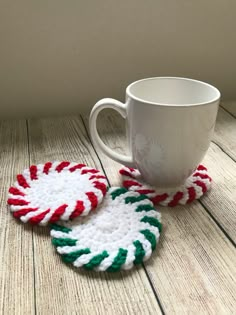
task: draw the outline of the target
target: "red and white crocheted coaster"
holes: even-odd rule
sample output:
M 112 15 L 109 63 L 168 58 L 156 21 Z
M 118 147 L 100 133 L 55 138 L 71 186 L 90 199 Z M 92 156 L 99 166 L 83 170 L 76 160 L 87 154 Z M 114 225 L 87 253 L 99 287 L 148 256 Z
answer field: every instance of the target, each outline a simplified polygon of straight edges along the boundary
M 162 190 L 146 184 L 142 179 L 141 175 L 139 171 L 135 169 L 126 167 L 122 167 L 119 172 L 122 176 L 123 186 L 128 189 L 134 191 L 147 195 L 150 200 L 156 205 L 168 206 L 173 207 L 179 204 L 183 205 L 191 202 L 195 200 L 200 198 L 206 191 L 210 189 L 212 181 L 211 177 L 208 175 L 207 168 L 202 165 L 199 165 L 195 172 L 191 175 L 181 187 L 175 191 L 171 190 Z
M 50 222 L 55 222 L 59 220 L 67 221 L 76 217 L 86 215 L 100 204 L 107 190 L 108 185 L 106 177 L 98 170 L 87 166 L 83 164 L 73 163 L 66 161 L 61 162 L 48 162 L 44 164 L 33 165 L 28 169 L 24 170 L 22 174 L 17 175 L 17 181 L 9 190 L 9 196 L 8 203 L 12 212 L 14 217 L 18 218 L 24 223 L 29 222 L 33 224 L 45 225 Z

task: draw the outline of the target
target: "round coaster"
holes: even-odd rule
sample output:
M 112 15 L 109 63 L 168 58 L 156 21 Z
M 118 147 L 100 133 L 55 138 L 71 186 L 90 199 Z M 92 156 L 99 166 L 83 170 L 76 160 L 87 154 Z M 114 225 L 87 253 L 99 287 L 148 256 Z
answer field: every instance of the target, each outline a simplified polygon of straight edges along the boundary
M 188 178 L 184 184 L 174 191 L 170 189 L 168 190 L 159 189 L 149 185 L 144 182 L 139 171 L 135 169 L 126 167 L 122 167 L 119 172 L 122 176 L 123 186 L 128 189 L 132 191 L 136 191 L 142 194 L 146 194 L 155 205 L 159 204 L 163 206 L 168 206 L 173 207 L 179 204 L 183 205 L 191 202 L 195 200 L 200 198 L 206 191 L 210 189 L 212 181 L 211 177 L 208 175 L 207 168 L 202 165 L 199 165 L 195 172 Z
M 52 242 L 57 248 L 58 253 L 62 255 L 63 262 L 71 263 L 76 267 L 83 267 L 87 269 L 93 269 L 97 271 L 117 271 L 121 269 L 130 269 L 134 264 L 138 264 L 148 259 L 156 246 L 161 228 L 160 217 L 160 213 L 155 210 L 152 203 L 147 197 L 136 192 L 128 191 L 127 189 L 118 187 L 113 187 L 108 190 L 106 197 L 103 202 L 96 211 L 92 212 L 89 216 L 78 218 L 70 222 L 63 222 L 62 225 L 53 224 L 51 232 Z
M 44 164 L 33 165 L 28 169 L 24 170 L 22 174 L 17 175 L 17 181 L 9 190 L 9 196 L 8 203 L 12 212 L 14 217 L 18 218 L 24 223 L 29 222 L 33 224 L 45 225 L 49 222 L 55 222 L 59 220 L 65 220 L 73 219 L 78 216 L 85 216 L 101 202 L 107 190 L 107 181 L 105 176 L 99 171 L 83 164 L 73 163 L 66 161 L 61 162 L 48 162 Z

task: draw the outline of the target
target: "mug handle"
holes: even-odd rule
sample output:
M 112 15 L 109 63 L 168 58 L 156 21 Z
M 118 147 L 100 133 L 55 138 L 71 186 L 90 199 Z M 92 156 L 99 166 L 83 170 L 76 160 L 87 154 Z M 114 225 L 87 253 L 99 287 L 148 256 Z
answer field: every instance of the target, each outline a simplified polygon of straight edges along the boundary
M 123 118 L 127 118 L 127 105 L 121 102 L 111 98 L 104 98 L 96 103 L 92 110 L 90 114 L 89 123 L 90 134 L 92 139 L 93 143 L 99 147 L 102 152 L 115 161 L 128 167 L 135 167 L 134 164 L 133 159 L 131 156 L 127 156 L 116 152 L 107 146 L 101 139 L 97 131 L 97 117 L 100 111 L 106 108 L 114 109 L 115 110 L 120 113 Z

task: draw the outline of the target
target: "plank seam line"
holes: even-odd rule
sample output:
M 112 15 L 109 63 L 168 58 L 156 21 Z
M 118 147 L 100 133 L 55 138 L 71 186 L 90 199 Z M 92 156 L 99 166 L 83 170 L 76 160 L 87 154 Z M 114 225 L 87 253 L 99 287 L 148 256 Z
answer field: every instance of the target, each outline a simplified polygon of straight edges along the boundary
M 222 109 L 234 118 L 236 119 L 236 116 L 228 110 L 226 109 L 221 105 L 220 106 L 221 110 Z
M 36 279 L 35 262 L 35 257 L 34 240 L 34 228 L 33 225 L 31 230 L 32 232 L 32 245 L 33 263 L 33 272 L 34 290 L 34 309 L 35 315 L 37 315 L 36 298 Z M 29 126 L 28 119 L 26 119 L 26 123 L 27 137 L 28 153 L 29 161 L 29 168 L 31 163 L 30 148 L 29 131 Z
M 95 148 L 91 139 L 88 131 L 84 121 L 82 115 L 80 115 L 81 120 L 83 125 L 86 132 L 86 134 L 88 138 L 95 153 L 98 159 L 102 169 L 104 173 L 107 178 L 107 180 L 110 188 L 111 186 L 111 185 L 106 173 L 105 168 L 104 170 L 103 164 Z M 80 136 L 77 131 L 76 129 L 76 133 Z
M 160 308 L 162 314 L 165 315 L 165 313 L 162 305 L 159 298 L 157 293 L 152 282 L 150 277 L 148 273 L 144 264 L 143 262 L 142 265 L 148 280 L 154 294 L 158 304 Z
M 215 143 L 215 140 L 210 141 L 216 145 L 216 146 L 220 148 L 222 152 L 226 154 L 233 162 L 236 162 L 236 161 L 230 154 L 229 156 L 229 152 L 228 154 L 216 141 Z
M 218 227 L 223 233 L 226 237 L 232 244 L 236 249 L 236 244 L 226 231 L 217 220 L 213 215 L 203 203 L 201 200 L 198 200 L 198 201 L 202 206 L 207 213 L 210 217 L 215 223 Z

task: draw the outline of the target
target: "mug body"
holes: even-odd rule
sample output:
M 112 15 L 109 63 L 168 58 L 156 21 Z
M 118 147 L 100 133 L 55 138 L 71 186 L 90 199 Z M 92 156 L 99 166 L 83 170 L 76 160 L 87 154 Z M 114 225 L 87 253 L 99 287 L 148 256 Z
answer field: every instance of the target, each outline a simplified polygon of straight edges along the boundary
M 208 150 L 214 130 L 220 97 L 220 92 L 214 87 L 206 83 L 199 81 L 190 79 L 170 77 L 156 77 L 137 81 L 128 86 L 126 93 L 127 115 L 127 130 L 132 157 L 136 167 L 141 173 L 146 182 L 161 188 L 177 187 L 184 183 L 186 179 L 190 176 L 201 161 Z

